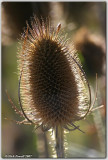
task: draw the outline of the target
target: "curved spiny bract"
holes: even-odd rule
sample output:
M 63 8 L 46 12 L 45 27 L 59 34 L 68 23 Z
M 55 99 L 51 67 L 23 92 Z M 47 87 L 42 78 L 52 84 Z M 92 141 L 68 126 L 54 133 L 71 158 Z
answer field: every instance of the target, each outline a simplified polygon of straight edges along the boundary
M 27 29 L 22 36 L 22 43 L 21 50 L 18 54 L 18 62 L 19 76 L 22 72 L 20 83 L 21 95 L 22 107 L 27 117 L 35 124 L 39 123 L 49 129 L 51 127 L 62 126 L 62 127 L 79 120 L 83 118 L 89 110 L 89 99 L 87 89 L 87 84 L 77 56 L 74 52 L 69 50 L 61 31 L 60 30 L 61 25 L 59 24 L 55 30 L 50 24 L 50 22 L 47 18 L 45 22 L 42 18 L 41 23 L 35 16 L 31 23 L 31 28 L 27 23 Z

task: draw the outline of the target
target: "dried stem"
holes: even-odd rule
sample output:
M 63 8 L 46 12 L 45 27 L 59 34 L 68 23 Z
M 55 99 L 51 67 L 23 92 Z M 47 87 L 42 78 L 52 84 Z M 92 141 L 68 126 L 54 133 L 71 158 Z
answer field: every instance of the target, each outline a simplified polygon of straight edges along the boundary
M 64 136 L 64 131 L 62 127 L 60 126 L 56 126 L 55 131 L 56 147 L 57 158 L 64 158 L 64 137 L 63 134 Z

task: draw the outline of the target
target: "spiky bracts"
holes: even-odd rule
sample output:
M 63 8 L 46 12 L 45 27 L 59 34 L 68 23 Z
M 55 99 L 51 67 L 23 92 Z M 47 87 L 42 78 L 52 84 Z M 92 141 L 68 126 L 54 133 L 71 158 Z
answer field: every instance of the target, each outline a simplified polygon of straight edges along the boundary
M 83 118 L 89 111 L 90 105 L 88 93 L 87 88 L 88 84 L 85 77 L 81 66 L 76 54 L 73 50 L 69 50 L 68 46 L 62 32 L 60 30 L 61 26 L 60 23 L 56 29 L 50 26 L 50 22 L 47 18 L 45 22 L 42 18 L 41 23 L 35 16 L 31 22 L 31 28 L 27 23 L 27 28 L 22 36 L 22 46 L 21 51 L 18 52 L 18 66 L 20 78 L 21 99 L 23 111 L 27 119 L 28 119 L 35 124 L 42 124 L 44 129 L 48 129 L 52 127 L 60 126 L 66 128 L 70 123 L 75 129 L 73 122 L 77 121 Z

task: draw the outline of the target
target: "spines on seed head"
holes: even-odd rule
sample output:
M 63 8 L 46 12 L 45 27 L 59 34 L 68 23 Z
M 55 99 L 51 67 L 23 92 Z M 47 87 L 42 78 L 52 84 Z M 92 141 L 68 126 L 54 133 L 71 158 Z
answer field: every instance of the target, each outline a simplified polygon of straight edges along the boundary
M 18 66 L 19 72 L 22 72 L 21 81 L 21 98 L 23 106 L 23 109 L 28 118 L 35 123 L 37 122 L 42 123 L 44 127 L 49 128 L 54 127 L 60 125 L 64 127 L 65 126 L 74 121 L 76 121 L 83 117 L 86 113 L 89 106 L 89 102 L 87 93 L 86 88 L 86 80 L 82 71 L 82 67 L 81 67 L 77 57 L 74 52 L 69 50 L 62 35 L 60 34 L 61 24 L 59 24 L 55 30 L 50 24 L 48 19 L 40 21 L 35 16 L 31 23 L 31 28 L 27 23 L 27 28 L 22 38 L 23 42 L 22 43 L 22 50 L 18 54 L 19 59 Z

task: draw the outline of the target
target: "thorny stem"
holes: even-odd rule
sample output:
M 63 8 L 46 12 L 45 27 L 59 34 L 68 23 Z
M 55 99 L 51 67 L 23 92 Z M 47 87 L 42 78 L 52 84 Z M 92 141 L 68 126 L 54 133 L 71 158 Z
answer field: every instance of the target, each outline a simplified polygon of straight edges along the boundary
M 63 135 L 64 132 L 63 128 L 60 126 L 56 126 L 55 131 L 56 147 L 54 148 L 56 148 L 57 158 L 64 158 L 64 136 L 63 138 L 64 133 Z

